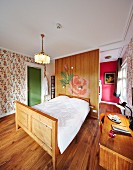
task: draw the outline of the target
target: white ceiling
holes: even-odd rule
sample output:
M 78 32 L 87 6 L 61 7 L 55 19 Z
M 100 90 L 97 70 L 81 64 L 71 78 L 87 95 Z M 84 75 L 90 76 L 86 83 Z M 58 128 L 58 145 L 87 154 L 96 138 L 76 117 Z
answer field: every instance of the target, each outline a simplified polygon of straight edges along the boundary
M 99 48 L 100 50 L 100 58 L 101 62 L 105 61 L 104 57 L 111 54 L 112 58 L 106 61 L 115 60 L 123 53 L 123 47 L 126 46 L 130 39 L 133 35 L 133 0 L 52 0 L 0 0 L 0 47 L 1 47 L 20 53 L 33 57 L 35 53 L 41 52 L 41 38 L 40 34 L 43 33 L 45 34 L 44 45 L 44 51 L 51 56 L 52 59 L 67 56 L 94 49 Z M 62 29 L 57 29 L 56 23 L 60 23 L 62 25 Z

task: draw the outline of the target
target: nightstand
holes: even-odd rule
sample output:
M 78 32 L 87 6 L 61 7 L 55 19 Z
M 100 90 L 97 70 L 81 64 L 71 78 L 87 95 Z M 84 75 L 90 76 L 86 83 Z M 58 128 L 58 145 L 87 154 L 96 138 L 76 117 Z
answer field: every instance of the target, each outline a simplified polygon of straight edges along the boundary
M 95 118 L 99 117 L 97 116 L 98 114 L 96 109 L 95 106 L 90 105 L 89 108 L 90 106 L 90 116 L 94 118 Z

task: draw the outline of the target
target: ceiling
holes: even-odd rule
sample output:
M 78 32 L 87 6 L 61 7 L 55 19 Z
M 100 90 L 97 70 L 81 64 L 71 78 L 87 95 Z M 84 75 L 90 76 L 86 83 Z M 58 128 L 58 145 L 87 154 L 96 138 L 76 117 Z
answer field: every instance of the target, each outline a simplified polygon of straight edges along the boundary
M 99 48 L 100 50 L 100 61 L 102 62 L 115 60 L 122 55 L 126 46 L 129 42 L 133 34 L 133 0 L 65 0 L 53 0 L 55 1 L 47 0 L 24 0 L 20 1 L 16 0 L 8 1 L 10 0 L 0 0 L 0 47 L 4 48 L 29 56 L 33 57 L 37 53 L 41 51 L 41 38 L 40 34 L 43 33 L 45 34 L 44 45 L 44 51 L 53 59 L 71 55 Z M 112 57 L 111 59 L 105 60 L 104 56 L 111 55 Z M 61 23 L 62 27 L 61 29 L 57 29 L 57 23 Z

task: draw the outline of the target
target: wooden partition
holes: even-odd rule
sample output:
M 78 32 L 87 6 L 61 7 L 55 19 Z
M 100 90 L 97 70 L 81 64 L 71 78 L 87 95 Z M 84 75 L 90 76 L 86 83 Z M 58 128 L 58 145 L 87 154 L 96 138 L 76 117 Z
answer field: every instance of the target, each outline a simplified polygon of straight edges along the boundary
M 99 105 L 99 97 L 98 93 L 99 89 L 99 50 L 94 50 L 92 51 L 87 52 L 79 54 L 78 54 L 71 56 L 62 58 L 55 60 L 55 95 L 57 96 L 60 94 L 72 95 L 76 96 L 75 95 L 83 97 L 90 98 L 90 102 L 92 106 L 93 105 L 97 111 L 97 113 L 91 111 L 91 116 L 96 117 L 98 117 Z M 68 68 L 68 72 L 69 74 L 73 74 L 74 76 L 78 76 L 82 79 L 79 79 L 79 81 L 85 80 L 87 83 L 87 88 L 88 92 L 85 94 L 80 94 L 80 92 L 79 91 L 76 95 L 75 92 L 70 90 L 71 88 L 71 82 L 64 87 L 62 85 L 60 81 L 62 79 L 61 72 L 64 71 L 62 72 L 66 71 L 64 67 L 66 65 Z M 73 88 L 75 88 L 74 85 Z M 81 87 L 84 88 L 84 86 Z

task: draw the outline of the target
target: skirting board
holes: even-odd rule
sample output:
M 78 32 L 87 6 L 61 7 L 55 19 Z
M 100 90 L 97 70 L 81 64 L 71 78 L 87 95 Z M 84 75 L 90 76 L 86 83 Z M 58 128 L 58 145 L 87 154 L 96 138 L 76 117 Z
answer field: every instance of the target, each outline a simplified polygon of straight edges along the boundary
M 15 113 L 15 111 L 11 111 L 13 112 L 6 113 L 2 113 L 0 114 L 0 118 L 10 115 Z

